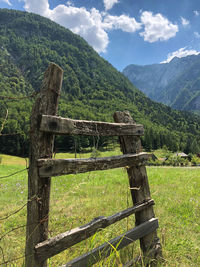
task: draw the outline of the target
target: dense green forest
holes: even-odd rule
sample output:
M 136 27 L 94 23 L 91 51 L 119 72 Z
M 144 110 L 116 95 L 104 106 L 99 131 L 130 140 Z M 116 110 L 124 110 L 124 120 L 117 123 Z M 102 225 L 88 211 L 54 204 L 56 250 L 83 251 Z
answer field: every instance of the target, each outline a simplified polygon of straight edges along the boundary
M 64 69 L 64 77 L 58 113 L 62 116 L 78 119 L 113 121 L 112 116 L 116 110 L 129 110 L 135 121 L 145 125 L 145 134 L 142 140 L 144 148 L 148 150 L 159 148 L 165 145 L 172 151 L 180 150 L 194 153 L 199 152 L 200 142 L 200 117 L 189 113 L 173 110 L 169 107 L 152 101 L 132 85 L 130 81 L 96 53 L 83 39 L 70 31 L 47 19 L 35 14 L 5 9 L 0 9 L 0 130 L 8 109 L 8 116 L 0 137 L 0 153 L 23 155 L 28 153 L 28 142 L 29 118 L 34 98 L 17 100 L 3 98 L 3 96 L 18 97 L 32 94 L 32 92 L 40 90 L 44 72 L 50 62 L 54 62 Z M 76 145 L 77 152 L 88 146 L 93 147 L 97 142 L 94 138 L 66 137 L 58 137 L 56 141 L 56 150 L 74 150 Z M 98 147 L 107 146 L 109 142 L 114 142 L 114 140 L 102 138 L 98 141 Z

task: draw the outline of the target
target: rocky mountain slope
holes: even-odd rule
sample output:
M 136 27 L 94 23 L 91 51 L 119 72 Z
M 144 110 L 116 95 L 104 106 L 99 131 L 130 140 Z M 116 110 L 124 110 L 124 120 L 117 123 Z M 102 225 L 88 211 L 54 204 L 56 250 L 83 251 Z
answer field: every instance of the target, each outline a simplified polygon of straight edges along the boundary
M 146 66 L 129 65 L 123 70 L 123 74 L 128 77 L 133 84 L 134 84 L 149 97 L 154 100 L 168 105 L 176 109 L 192 111 L 200 114 L 200 55 L 192 55 L 187 57 L 179 58 L 175 57 L 168 63 L 148 65 Z

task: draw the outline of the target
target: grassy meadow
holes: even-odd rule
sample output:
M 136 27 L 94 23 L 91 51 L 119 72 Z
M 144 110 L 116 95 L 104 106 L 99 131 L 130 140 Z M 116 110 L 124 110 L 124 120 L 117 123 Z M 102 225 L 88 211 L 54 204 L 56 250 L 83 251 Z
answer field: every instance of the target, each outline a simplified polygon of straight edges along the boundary
M 147 167 L 147 171 L 151 190 L 151 194 L 156 204 L 154 207 L 155 213 L 159 220 L 159 224 L 158 235 L 161 241 L 163 248 L 163 255 L 166 261 L 161 265 L 170 266 L 200 266 L 200 168 L 196 167 Z M 118 169 L 57 177 L 52 177 L 49 235 L 50 237 L 86 223 L 98 216 L 109 216 L 132 205 L 131 201 L 127 176 L 125 168 Z M 25 171 L 7 178 L 0 179 L 0 266 L 23 266 L 24 258 L 24 254 L 26 215 L 26 207 L 22 208 L 19 212 L 8 217 L 13 212 L 23 207 L 27 200 L 27 172 Z M 59 266 L 66 263 L 70 260 L 123 233 L 134 227 L 134 216 L 129 217 L 103 230 L 92 237 L 53 257 L 49 261 L 49 266 Z M 123 250 L 113 254 L 107 259 L 95 265 L 97 266 L 120 266 L 129 260 L 136 257 L 140 254 L 139 240 Z M 2 162 L 0 165 L 0 177 L 19 171 L 26 167 L 26 161 L 22 158 L 0 155 Z M 102 152 L 100 156 L 119 155 L 119 151 Z M 59 158 L 73 158 L 75 154 L 65 154 L 56 155 Z M 90 154 L 84 154 L 77 157 L 90 157 Z M 10 261 L 7 265 L 2 262 Z M 16 258 L 20 259 L 11 261 Z

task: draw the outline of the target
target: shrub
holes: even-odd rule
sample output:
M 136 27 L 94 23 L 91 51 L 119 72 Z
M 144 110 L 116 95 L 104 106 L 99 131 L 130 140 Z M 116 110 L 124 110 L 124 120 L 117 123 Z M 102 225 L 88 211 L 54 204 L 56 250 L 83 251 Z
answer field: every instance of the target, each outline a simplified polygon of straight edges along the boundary
M 192 165 L 195 166 L 200 164 L 200 159 L 195 155 L 194 155 L 191 160 Z
M 92 152 L 90 156 L 91 158 L 95 158 L 100 157 L 101 153 L 101 152 L 97 150 L 97 149 L 93 147 Z
M 182 158 L 179 156 L 170 156 L 165 162 L 166 165 L 171 166 L 187 166 L 189 162 L 188 161 L 187 159 Z

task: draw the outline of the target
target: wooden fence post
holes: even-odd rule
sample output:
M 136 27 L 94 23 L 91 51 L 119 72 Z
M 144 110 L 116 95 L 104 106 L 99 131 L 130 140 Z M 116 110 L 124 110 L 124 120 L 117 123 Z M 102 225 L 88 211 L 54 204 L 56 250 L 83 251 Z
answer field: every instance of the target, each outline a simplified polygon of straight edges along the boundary
M 150 195 L 150 190 L 146 171 L 146 167 L 144 166 L 134 166 L 127 169 L 129 180 L 130 189 L 133 203 L 135 205 L 151 198 Z M 160 242 L 156 231 L 141 238 L 140 239 L 140 246 L 143 253 L 145 265 L 152 266 L 157 264 L 157 260 L 162 258 L 162 250 Z M 119 138 L 121 149 L 123 154 L 132 153 L 140 153 L 142 150 L 141 141 L 138 136 L 120 136 Z M 136 222 L 136 226 L 150 219 L 155 217 L 152 205 L 148 208 L 138 212 L 135 214 Z M 122 112 L 115 112 L 114 117 L 115 122 L 122 123 L 133 124 L 134 122 L 128 111 Z
M 50 187 L 51 178 L 48 177 L 41 179 L 38 174 L 37 160 L 43 158 L 52 158 L 53 145 L 54 141 L 54 135 L 50 133 L 46 133 L 39 131 L 40 120 L 43 114 L 50 115 L 56 115 L 58 103 L 58 99 L 62 83 L 63 72 L 61 68 L 52 62 L 44 74 L 43 87 L 36 101 L 32 111 L 30 131 L 30 149 L 29 162 L 28 185 L 28 193 L 27 216 L 26 243 L 26 248 L 25 252 L 26 256 L 25 263 L 25 267 L 44 267 L 48 265 L 46 261 L 39 263 L 34 253 L 34 246 L 48 238 L 48 223 L 49 209 Z

